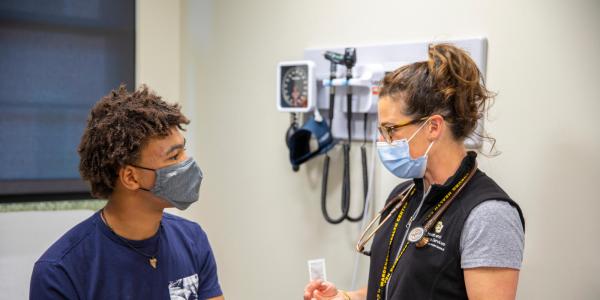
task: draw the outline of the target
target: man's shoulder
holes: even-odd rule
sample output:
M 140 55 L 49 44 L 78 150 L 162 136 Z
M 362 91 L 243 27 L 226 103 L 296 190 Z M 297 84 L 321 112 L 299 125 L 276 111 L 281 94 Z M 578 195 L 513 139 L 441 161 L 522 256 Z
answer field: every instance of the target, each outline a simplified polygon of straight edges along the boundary
M 200 227 L 200 225 L 199 224 L 195 222 L 176 215 L 165 212 L 163 214 L 163 223 L 171 226 L 184 227 L 192 227 L 190 228 Z
M 51 245 L 41 256 L 36 263 L 44 262 L 51 263 L 59 263 L 92 234 L 94 233 L 97 212 L 69 230 Z
M 164 212 L 162 221 L 164 226 L 169 230 L 173 230 L 185 235 L 199 237 L 206 240 L 206 234 L 200 225 L 200 224 L 182 217 L 171 214 Z

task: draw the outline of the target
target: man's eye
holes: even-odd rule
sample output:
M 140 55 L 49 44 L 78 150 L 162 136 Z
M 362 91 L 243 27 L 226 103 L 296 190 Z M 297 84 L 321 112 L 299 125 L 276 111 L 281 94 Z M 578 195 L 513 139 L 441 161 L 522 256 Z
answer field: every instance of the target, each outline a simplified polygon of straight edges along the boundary
M 178 152 L 178 153 L 171 157 L 168 158 L 171 160 L 177 160 L 186 149 L 184 147 L 184 149 Z

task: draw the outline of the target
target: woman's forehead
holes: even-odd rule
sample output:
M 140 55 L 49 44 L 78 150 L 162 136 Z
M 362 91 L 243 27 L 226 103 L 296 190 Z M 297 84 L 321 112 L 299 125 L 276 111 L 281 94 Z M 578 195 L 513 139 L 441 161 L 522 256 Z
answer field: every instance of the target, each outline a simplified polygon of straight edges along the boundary
M 383 96 L 378 102 L 378 116 L 380 123 L 391 123 L 395 124 L 404 122 L 408 120 L 410 117 L 404 114 L 404 101 L 401 99 L 394 99 L 389 96 Z

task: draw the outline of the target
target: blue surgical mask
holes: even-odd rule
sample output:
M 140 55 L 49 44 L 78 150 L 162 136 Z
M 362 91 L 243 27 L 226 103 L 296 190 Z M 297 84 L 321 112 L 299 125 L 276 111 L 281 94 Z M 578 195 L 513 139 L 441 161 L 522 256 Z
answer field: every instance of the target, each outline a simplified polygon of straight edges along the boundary
M 381 161 L 386 168 L 397 177 L 405 179 L 419 178 L 423 178 L 424 176 L 427 164 L 427 155 L 434 142 L 430 143 L 424 155 L 413 160 L 410 155 L 409 142 L 427 123 L 427 121 L 408 139 L 394 140 L 391 145 L 386 142 L 377 142 L 377 149 Z
M 148 191 L 161 198 L 181 210 L 187 209 L 190 205 L 198 200 L 200 187 L 203 177 L 202 171 L 191 156 L 183 162 L 158 169 L 152 169 L 133 165 L 136 167 L 148 170 L 154 171 L 156 175 L 156 179 L 153 188 L 149 190 L 144 188 L 139 188 Z

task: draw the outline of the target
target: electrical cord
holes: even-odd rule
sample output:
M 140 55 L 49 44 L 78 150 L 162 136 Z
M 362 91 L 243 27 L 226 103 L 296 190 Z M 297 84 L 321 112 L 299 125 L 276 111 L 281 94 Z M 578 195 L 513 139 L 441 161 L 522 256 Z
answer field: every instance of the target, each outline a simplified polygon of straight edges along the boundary
M 285 141 L 287 146 L 289 147 L 289 144 L 291 136 L 297 131 L 299 126 L 298 127 L 297 117 L 296 113 L 291 113 L 290 116 L 290 125 L 287 130 L 285 136 Z M 296 172 L 300 169 L 298 165 L 292 165 L 292 168 L 294 172 Z
M 345 196 L 343 192 L 341 198 L 342 208 L 342 212 L 341 216 L 337 218 L 333 218 L 328 214 L 327 209 L 327 190 L 329 169 L 330 157 L 327 152 L 324 159 L 322 179 L 321 206 L 322 213 L 325 219 L 329 223 L 334 224 L 338 224 L 344 221 L 348 213 L 349 209 L 349 205 L 345 206 L 344 203 L 344 198 Z M 330 87 L 330 109 L 329 113 L 330 135 L 332 125 L 335 100 L 335 88 L 332 84 Z M 331 83 L 335 77 L 335 68 L 332 68 L 332 72 L 330 78 Z
M 377 134 L 374 133 L 372 137 L 371 155 L 370 162 L 370 173 L 371 175 L 367 184 L 367 190 L 366 194 L 367 196 L 364 205 L 364 211 L 363 216 L 366 216 L 370 214 L 370 209 L 373 198 L 374 173 L 375 169 L 376 148 Z M 360 252 L 356 252 L 355 256 L 355 260 L 352 275 L 352 285 L 351 283 L 352 290 L 356 290 L 357 286 L 359 266 L 360 258 L 364 257 Z M 363 219 L 360 225 L 359 231 L 363 229 L 367 226 L 368 220 L 370 218 L 363 218 Z
M 352 69 L 356 63 L 356 48 L 346 48 L 343 58 L 340 54 L 329 51 L 325 53 L 325 58 L 331 62 L 330 73 L 330 85 L 329 114 L 330 132 L 333 125 L 333 121 L 335 98 L 335 87 L 332 83 L 336 76 L 337 64 L 344 64 L 346 68 L 347 102 L 347 129 L 348 135 L 347 142 L 342 145 L 343 157 L 343 169 L 341 199 L 341 216 L 337 218 L 332 218 L 327 211 L 327 187 L 329 171 L 330 157 L 327 153 L 324 159 L 321 198 L 321 210 L 326 221 L 332 224 L 338 224 L 346 220 L 353 222 L 360 222 L 364 217 L 366 199 L 367 201 L 368 180 L 366 154 L 366 149 L 367 123 L 368 113 L 364 113 L 364 139 L 361 148 L 361 155 L 363 183 L 363 209 L 357 218 L 349 215 L 351 200 L 350 154 L 352 137 L 352 122 L 353 112 L 352 105 L 353 95 L 350 81 L 352 78 Z
M 367 133 L 368 125 L 367 127 L 368 117 L 368 113 L 363 113 L 363 120 L 364 124 L 363 128 L 364 132 L 363 142 L 361 146 L 361 158 L 362 170 L 363 192 L 363 200 L 362 211 L 359 215 L 359 217 L 352 217 L 349 215 L 347 215 L 347 219 L 352 222 L 357 222 L 363 219 L 365 212 L 365 205 L 367 200 L 368 192 L 368 185 L 369 179 L 368 174 L 366 145 L 367 141 Z

